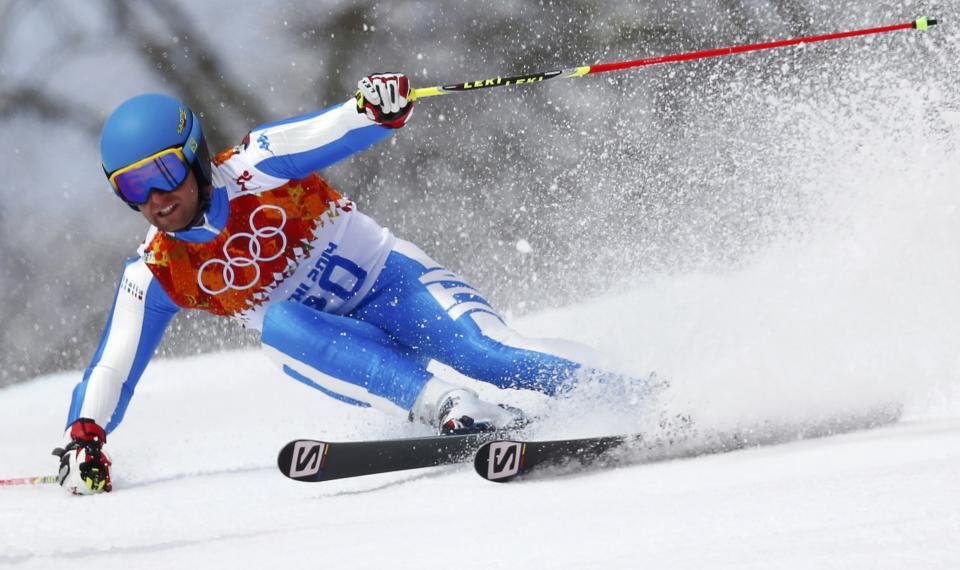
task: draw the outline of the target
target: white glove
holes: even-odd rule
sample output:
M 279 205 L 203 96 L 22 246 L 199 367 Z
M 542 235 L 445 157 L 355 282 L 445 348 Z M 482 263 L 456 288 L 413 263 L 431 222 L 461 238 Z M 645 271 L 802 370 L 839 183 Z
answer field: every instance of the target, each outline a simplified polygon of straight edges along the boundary
M 358 82 L 358 90 L 356 96 L 358 112 L 363 113 L 371 120 L 387 128 L 402 128 L 412 113 L 414 103 L 408 99 L 411 89 L 409 79 L 404 74 L 390 73 L 369 75 Z
M 91 419 L 81 418 L 71 425 L 70 434 L 71 441 L 63 448 L 54 449 L 53 454 L 60 457 L 59 482 L 62 487 L 72 493 L 86 495 L 112 491 L 110 469 L 111 461 L 103 450 L 103 445 L 106 441 L 105 431 Z

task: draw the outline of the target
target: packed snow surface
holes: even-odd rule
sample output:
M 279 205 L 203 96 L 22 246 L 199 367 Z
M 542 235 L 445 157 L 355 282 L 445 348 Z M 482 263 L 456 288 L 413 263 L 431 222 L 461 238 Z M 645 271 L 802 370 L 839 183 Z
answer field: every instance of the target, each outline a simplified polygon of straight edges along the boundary
M 905 414 L 898 423 L 838 435 L 780 443 L 724 453 L 532 479 L 504 485 L 483 481 L 466 465 L 313 484 L 288 481 L 275 468 L 276 453 L 290 438 L 305 437 L 335 440 L 426 434 L 403 419 L 341 404 L 282 375 L 258 350 L 154 362 L 143 378 L 123 424 L 108 439 L 114 462 L 114 493 L 93 497 L 71 497 L 55 485 L 0 488 L 0 566 L 19 568 L 61 568 L 76 564 L 106 568 L 244 568 L 255 567 L 422 568 L 452 564 L 459 568 L 905 568 L 947 568 L 960 566 L 960 419 L 950 405 L 933 406 L 923 398 L 899 401 Z M 0 416 L 8 420 L 0 435 L 0 475 L 11 477 L 52 473 L 57 462 L 48 451 L 58 443 L 71 389 L 80 372 L 41 378 L 0 391 Z M 833 399 L 843 402 L 824 413 L 821 398 L 770 377 L 787 395 L 754 400 L 750 365 L 741 376 L 711 394 L 737 389 L 744 401 L 736 406 L 718 397 L 711 405 L 725 413 L 700 415 L 702 428 L 750 424 L 762 430 L 863 412 L 879 405 L 869 397 L 856 398 L 856 383 L 836 386 Z M 591 396 L 552 405 L 530 395 L 484 390 L 486 395 L 577 418 L 568 423 L 550 417 L 537 436 L 611 430 L 618 420 L 631 430 L 626 405 Z M 621 354 L 626 366 L 636 365 L 588 315 L 603 315 L 606 302 L 634 307 L 616 316 L 629 319 L 644 309 L 642 295 L 635 293 L 534 316 L 518 323 L 529 334 L 546 328 L 585 340 L 592 336 Z M 656 342 L 639 327 L 633 339 L 657 351 L 671 341 Z M 679 386 L 686 371 L 678 358 L 672 383 Z M 688 399 L 669 404 L 697 412 L 698 403 Z M 785 409 L 794 410 L 788 423 L 782 418 Z M 956 401 L 946 394 L 938 402 Z

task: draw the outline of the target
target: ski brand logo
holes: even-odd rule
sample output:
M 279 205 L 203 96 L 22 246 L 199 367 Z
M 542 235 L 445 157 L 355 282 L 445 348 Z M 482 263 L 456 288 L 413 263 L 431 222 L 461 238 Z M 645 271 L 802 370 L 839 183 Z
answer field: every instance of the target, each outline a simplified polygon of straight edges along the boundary
M 488 450 L 489 454 L 488 459 L 488 468 L 487 479 L 492 480 L 516 476 L 519 472 L 523 455 L 523 444 L 518 442 L 502 441 L 490 444 Z
M 290 468 L 289 477 L 293 478 L 307 476 L 312 476 L 318 473 L 322 467 L 324 454 L 326 446 L 324 443 L 312 441 L 299 441 L 294 444 Z

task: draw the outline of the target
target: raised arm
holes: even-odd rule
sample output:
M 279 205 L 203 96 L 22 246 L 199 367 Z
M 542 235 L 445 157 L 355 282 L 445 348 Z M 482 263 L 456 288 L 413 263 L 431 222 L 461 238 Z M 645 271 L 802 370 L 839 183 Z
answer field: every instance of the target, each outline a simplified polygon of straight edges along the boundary
M 406 76 L 394 74 L 377 74 L 359 81 L 357 95 L 346 102 L 315 113 L 263 125 L 250 132 L 246 141 L 248 153 L 253 155 L 256 167 L 268 175 L 289 179 L 298 179 L 329 166 L 388 137 L 392 131 L 403 126 L 412 112 L 413 102 L 406 100 L 410 89 Z

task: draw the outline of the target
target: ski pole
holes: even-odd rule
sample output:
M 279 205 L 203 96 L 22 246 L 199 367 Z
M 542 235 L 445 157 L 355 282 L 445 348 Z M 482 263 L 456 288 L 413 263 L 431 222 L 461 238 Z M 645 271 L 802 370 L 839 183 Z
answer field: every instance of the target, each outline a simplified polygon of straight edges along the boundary
M 600 73 L 673 62 L 696 60 L 777 48 L 795 45 L 828 41 L 859 36 L 878 34 L 909 29 L 925 30 L 938 23 L 936 19 L 921 17 L 909 23 L 822 35 L 804 37 L 757 44 L 744 45 L 619 62 L 567 68 L 510 77 L 501 77 L 455 84 L 414 89 L 409 96 L 410 100 L 486 88 L 514 85 L 524 85 L 556 78 L 565 79 Z
M 6 479 L 0 479 L 0 486 L 31 485 L 37 485 L 58 483 L 58 477 L 53 475 L 49 476 L 44 476 L 30 477 Z

